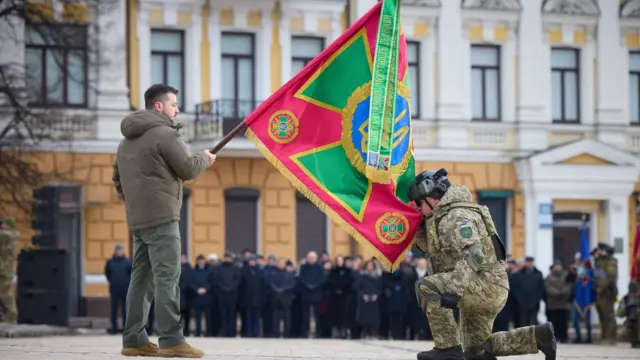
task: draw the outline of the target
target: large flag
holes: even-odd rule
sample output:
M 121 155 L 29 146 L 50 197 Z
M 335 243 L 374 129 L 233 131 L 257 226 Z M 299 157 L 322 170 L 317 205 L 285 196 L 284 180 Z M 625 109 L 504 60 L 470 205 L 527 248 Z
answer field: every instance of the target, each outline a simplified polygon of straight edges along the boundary
M 326 49 L 244 120 L 248 126 L 247 135 L 267 159 L 302 193 L 312 201 L 335 222 L 361 243 L 371 245 L 385 268 L 394 268 L 402 259 L 403 253 L 411 247 L 416 231 L 422 220 L 422 215 L 409 204 L 407 190 L 415 175 L 411 128 L 410 97 L 405 38 L 399 27 L 399 0 L 385 0 L 378 3 Z
M 635 236 L 634 247 L 632 255 L 632 262 L 631 279 L 636 279 L 634 280 L 640 281 L 640 227 L 640 219 L 637 219 L 636 232 Z
M 589 228 L 587 221 L 583 220 L 580 233 L 580 265 L 577 271 L 577 278 L 574 291 L 575 296 L 574 305 L 581 316 L 584 317 L 587 310 L 593 306 L 596 300 L 596 295 L 594 285 L 594 275 L 590 251 Z

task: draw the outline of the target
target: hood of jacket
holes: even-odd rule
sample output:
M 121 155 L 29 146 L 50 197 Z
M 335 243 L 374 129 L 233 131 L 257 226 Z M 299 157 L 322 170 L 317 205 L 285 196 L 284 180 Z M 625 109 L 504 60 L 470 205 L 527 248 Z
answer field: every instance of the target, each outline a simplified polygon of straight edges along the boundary
M 444 196 L 443 196 L 437 206 L 443 206 L 459 202 L 472 202 L 473 198 L 471 192 L 465 187 L 457 184 L 450 187 L 446 192 Z
M 162 126 L 167 126 L 175 128 L 173 122 L 167 117 L 152 110 L 141 110 L 133 113 L 123 119 L 121 123 L 121 132 L 124 137 L 128 139 L 133 139 L 142 136 L 147 131 L 155 127 Z

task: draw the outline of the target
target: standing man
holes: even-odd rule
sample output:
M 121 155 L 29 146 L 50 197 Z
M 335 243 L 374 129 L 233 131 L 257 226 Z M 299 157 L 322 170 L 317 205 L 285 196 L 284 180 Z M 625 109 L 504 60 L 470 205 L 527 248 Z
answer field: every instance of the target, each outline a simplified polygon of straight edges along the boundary
M 114 186 L 125 203 L 127 223 L 134 236 L 134 252 L 131 278 L 126 305 L 127 320 L 123 336 L 122 356 L 202 357 L 203 353 L 186 343 L 180 321 L 180 295 L 179 280 L 181 269 L 181 241 L 178 223 L 181 211 L 183 181 L 194 179 L 214 163 L 216 156 L 207 151 L 192 155 L 179 132 L 179 126 L 174 122 L 179 112 L 177 98 L 178 90 L 164 84 L 154 84 L 145 93 L 145 110 L 138 111 L 124 118 L 120 127 L 124 138 L 118 147 L 113 177 Z M 159 348 L 149 340 L 145 327 L 154 293 Z
M 613 255 L 614 249 L 606 243 L 599 243 L 596 251 L 594 272 L 595 276 L 596 304 L 596 308 L 601 326 L 601 340 L 611 345 L 615 345 L 617 340 L 617 326 L 614 305 L 618 296 L 617 281 L 617 277 L 618 267 L 616 258 Z
M 494 320 L 507 301 L 509 289 L 508 275 L 505 269 L 506 253 L 487 207 L 473 203 L 470 191 L 462 185 L 450 185 L 445 168 L 437 171 L 426 171 L 418 175 L 409 189 L 409 198 L 417 204 L 425 217 L 425 221 L 416 237 L 417 247 L 424 252 L 428 262 L 428 275 L 419 280 L 415 285 L 419 304 L 428 317 L 435 343 L 434 349 L 418 353 L 418 360 L 434 360 L 495 359 L 499 356 L 534 354 L 541 350 L 546 356 L 546 360 L 556 360 L 556 344 L 552 324 L 547 324 L 518 328 L 510 331 L 491 334 Z M 456 323 L 452 309 L 460 309 L 460 329 Z
M 121 330 L 117 325 L 118 311 L 119 307 L 122 314 L 123 329 L 126 323 L 126 304 L 127 292 L 130 280 L 132 264 L 130 260 L 126 258 L 122 244 L 117 244 L 115 248 L 113 256 L 106 262 L 105 269 L 105 275 L 109 283 L 109 287 L 111 303 L 111 328 L 108 333 L 116 334 Z

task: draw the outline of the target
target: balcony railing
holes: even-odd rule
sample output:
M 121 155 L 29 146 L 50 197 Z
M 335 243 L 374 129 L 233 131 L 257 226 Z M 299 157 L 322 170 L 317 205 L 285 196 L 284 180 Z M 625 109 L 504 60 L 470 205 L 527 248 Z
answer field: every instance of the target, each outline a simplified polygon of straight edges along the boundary
M 246 118 L 261 102 L 253 100 L 221 99 L 210 101 L 196 105 L 196 117 L 194 123 L 194 129 L 192 135 L 192 140 L 209 140 L 223 137 L 230 132 Z M 243 133 L 237 136 L 245 136 Z

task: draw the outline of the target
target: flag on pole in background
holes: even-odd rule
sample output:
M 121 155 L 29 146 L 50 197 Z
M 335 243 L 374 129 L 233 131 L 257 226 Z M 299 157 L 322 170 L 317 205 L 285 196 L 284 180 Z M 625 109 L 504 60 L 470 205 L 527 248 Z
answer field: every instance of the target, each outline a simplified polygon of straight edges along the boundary
M 575 297 L 574 304 L 579 314 L 583 317 L 588 309 L 594 305 L 596 299 L 596 295 L 594 285 L 594 276 L 590 249 L 589 228 L 589 224 L 584 218 L 583 221 L 580 232 L 580 264 L 577 270 L 577 279 L 575 285 Z
M 399 0 L 385 0 L 378 3 L 326 49 L 244 120 L 248 126 L 247 135 L 267 159 L 302 193 L 312 201 L 335 222 L 361 243 L 372 246 L 381 262 L 389 269 L 402 260 L 402 256 L 411 246 L 423 216 L 409 204 L 407 190 L 415 176 L 411 122 L 406 41 L 400 29 Z

